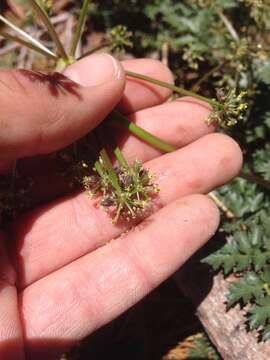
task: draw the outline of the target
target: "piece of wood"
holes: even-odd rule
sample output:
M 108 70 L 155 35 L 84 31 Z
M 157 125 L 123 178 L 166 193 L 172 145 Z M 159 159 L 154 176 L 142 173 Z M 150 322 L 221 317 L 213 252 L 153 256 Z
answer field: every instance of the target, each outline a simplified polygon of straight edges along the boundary
M 248 332 L 246 330 L 244 311 L 240 309 L 239 305 L 227 311 L 225 302 L 228 285 L 228 280 L 225 280 L 222 274 L 214 275 L 207 265 L 203 265 L 197 260 L 190 260 L 175 276 L 176 283 L 184 294 L 194 303 L 197 309 L 197 314 L 211 340 L 224 360 L 270 360 L 270 341 L 264 343 L 257 340 L 258 335 L 256 331 Z

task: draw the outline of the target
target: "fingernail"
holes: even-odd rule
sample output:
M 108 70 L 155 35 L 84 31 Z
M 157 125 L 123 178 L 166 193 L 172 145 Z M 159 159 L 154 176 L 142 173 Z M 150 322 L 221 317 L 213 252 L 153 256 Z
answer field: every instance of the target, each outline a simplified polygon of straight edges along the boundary
M 66 76 L 75 82 L 83 86 L 92 86 L 101 85 L 107 82 L 114 80 L 119 80 L 124 76 L 124 72 L 122 67 L 118 61 L 112 56 L 108 54 L 103 53 L 101 54 L 95 54 L 78 61 L 67 68 L 64 73 Z

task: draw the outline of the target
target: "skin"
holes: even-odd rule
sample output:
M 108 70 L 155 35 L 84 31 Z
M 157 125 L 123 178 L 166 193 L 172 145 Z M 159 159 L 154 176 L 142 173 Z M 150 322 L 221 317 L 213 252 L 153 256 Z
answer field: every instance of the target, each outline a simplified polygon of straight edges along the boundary
M 122 67 L 166 81 L 173 81 L 172 73 L 158 61 L 144 59 L 124 61 L 121 65 L 108 55 L 98 54 L 82 60 L 67 69 L 65 75 L 76 82 L 75 92 L 55 92 L 48 86 L 48 82 L 36 80 L 18 71 L 0 71 L 0 172 L 6 173 L 15 159 L 29 157 L 23 163 L 26 173 L 40 176 L 40 189 L 45 189 L 44 205 L 24 215 L 14 223 L 6 233 L 0 232 L 1 282 L 0 305 L 0 359 L 55 359 L 59 353 L 124 312 L 177 270 L 185 261 L 215 233 L 219 222 L 219 211 L 206 194 L 236 176 L 242 165 L 242 156 L 239 147 L 231 138 L 214 132 L 214 128 L 206 125 L 204 121 L 211 109 L 205 104 L 190 98 L 183 98 L 169 102 L 165 102 L 171 94 L 168 90 L 132 79 L 125 80 Z M 98 125 L 116 105 L 123 112 L 139 125 L 178 147 L 178 151 L 168 154 L 163 154 L 120 129 L 113 129 L 124 154 L 129 161 L 140 158 L 156 177 L 160 192 L 146 218 L 137 225 L 124 223 L 112 225 L 109 216 L 101 210 L 83 193 L 70 194 L 53 200 L 58 185 L 43 167 L 40 160 L 47 161 L 46 154 L 59 149 L 81 137 Z

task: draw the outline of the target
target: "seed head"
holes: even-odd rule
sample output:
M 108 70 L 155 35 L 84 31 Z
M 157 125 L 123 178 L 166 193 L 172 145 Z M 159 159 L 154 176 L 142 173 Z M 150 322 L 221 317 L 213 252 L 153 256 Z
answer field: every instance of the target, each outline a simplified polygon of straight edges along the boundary
M 246 91 L 241 91 L 237 96 L 235 88 L 225 92 L 225 89 L 217 89 L 217 98 L 218 100 L 217 105 L 213 112 L 211 112 L 207 120 L 207 124 L 216 123 L 223 127 L 231 127 L 235 125 L 240 121 L 244 119 L 246 111 L 249 105 L 243 101 L 243 98 L 246 97 L 247 93 Z
M 102 195 L 99 203 L 103 208 L 108 209 L 114 214 L 113 223 L 116 223 L 120 217 L 121 217 L 127 220 L 135 219 L 143 214 L 150 204 L 153 196 L 158 192 L 158 188 L 154 182 L 153 177 L 147 169 L 143 168 L 142 163 L 136 160 L 130 167 L 129 165 L 113 167 L 109 164 L 101 156 L 94 167 L 95 175 L 85 176 L 83 180 L 83 185 L 90 195 L 95 196 Z
M 132 32 L 128 31 L 127 27 L 122 25 L 118 25 L 111 29 L 110 34 L 112 46 L 111 44 L 111 51 L 115 51 L 122 52 L 125 48 L 129 48 L 133 47 L 133 44 L 131 40 L 132 36 Z

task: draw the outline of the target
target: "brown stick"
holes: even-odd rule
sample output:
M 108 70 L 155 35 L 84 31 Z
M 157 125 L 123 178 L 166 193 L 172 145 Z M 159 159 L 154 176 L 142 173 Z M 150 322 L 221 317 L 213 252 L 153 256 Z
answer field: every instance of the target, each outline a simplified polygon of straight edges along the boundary
M 225 305 L 228 282 L 221 273 L 215 276 L 210 273 L 208 266 L 200 264 L 198 260 L 196 262 L 192 261 L 186 264 L 180 272 L 175 275 L 176 282 L 182 291 L 197 307 L 197 314 L 207 333 L 224 360 L 270 360 L 270 349 L 269 342 L 264 343 L 256 341 L 258 336 L 257 331 L 248 332 L 246 331 L 244 311 L 237 306 L 227 311 Z

